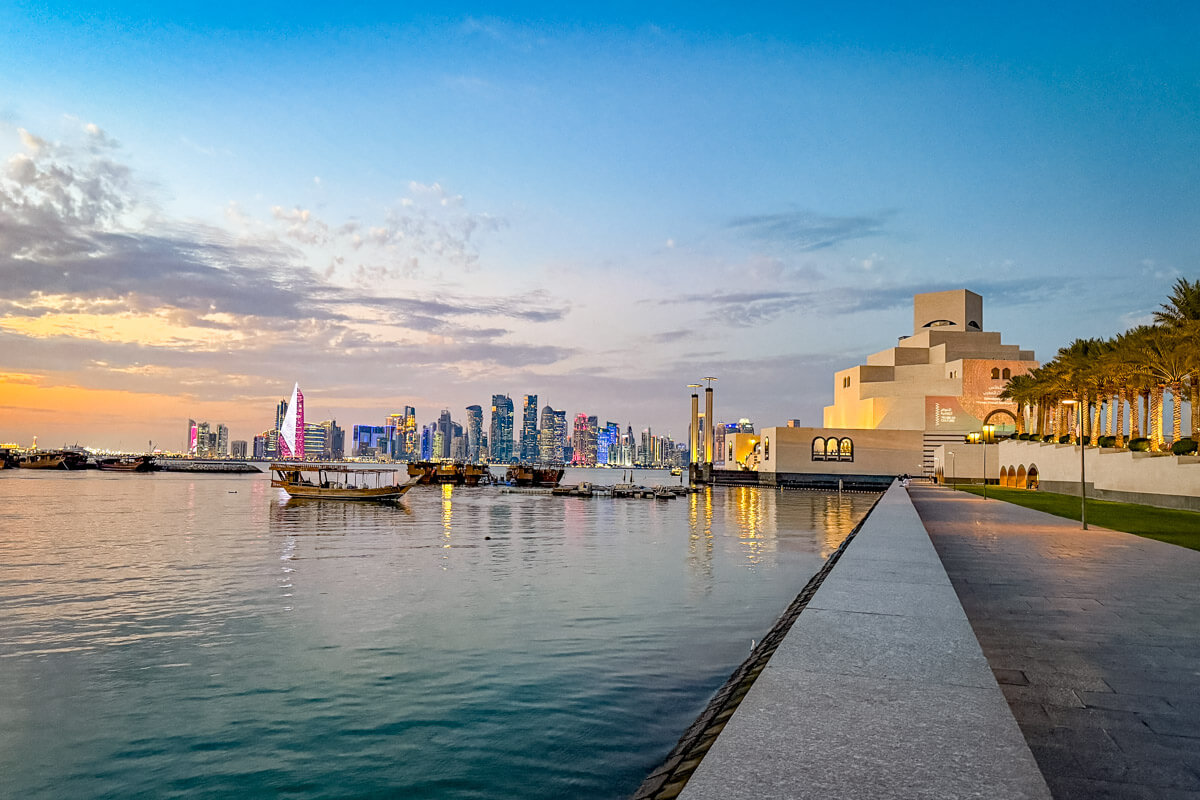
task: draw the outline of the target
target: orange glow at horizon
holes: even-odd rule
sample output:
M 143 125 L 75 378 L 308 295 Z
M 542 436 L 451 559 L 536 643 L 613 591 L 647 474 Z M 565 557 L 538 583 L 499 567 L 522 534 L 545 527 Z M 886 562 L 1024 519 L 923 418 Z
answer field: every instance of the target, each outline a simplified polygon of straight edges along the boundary
M 65 441 L 106 446 L 120 440 L 129 444 L 153 439 L 164 450 L 178 450 L 183 443 L 185 422 L 188 418 L 207 419 L 231 426 L 231 438 L 244 439 L 252 436 L 246 408 L 241 404 L 230 402 L 206 402 L 187 397 L 109 389 L 45 385 L 42 377 L 27 373 L 0 374 L 0 439 L 28 445 L 36 434 L 44 444 L 65 437 Z M 177 429 L 178 441 L 157 441 L 164 431 Z

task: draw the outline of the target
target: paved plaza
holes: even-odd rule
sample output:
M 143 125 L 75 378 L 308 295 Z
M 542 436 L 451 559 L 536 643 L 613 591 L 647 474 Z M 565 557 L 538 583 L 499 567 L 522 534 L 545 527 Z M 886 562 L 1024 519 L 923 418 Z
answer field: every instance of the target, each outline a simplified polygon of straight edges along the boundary
M 1200 798 L 1200 552 L 1127 534 L 1098 529 L 1081 530 L 1078 523 L 999 501 L 941 487 L 912 486 L 911 497 L 950 578 L 985 655 L 1055 798 Z

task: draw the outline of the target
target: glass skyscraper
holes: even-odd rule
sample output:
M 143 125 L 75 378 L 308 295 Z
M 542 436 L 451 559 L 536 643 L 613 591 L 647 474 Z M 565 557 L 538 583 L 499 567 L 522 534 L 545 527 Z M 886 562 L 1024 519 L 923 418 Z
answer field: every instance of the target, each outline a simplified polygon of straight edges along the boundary
M 533 463 L 538 461 L 538 395 L 524 395 L 523 418 L 520 440 L 520 461 L 527 463 Z
M 506 395 L 498 394 L 492 396 L 491 419 L 489 432 L 490 458 L 493 462 L 506 464 L 512 462 L 513 452 L 513 404 L 511 398 Z

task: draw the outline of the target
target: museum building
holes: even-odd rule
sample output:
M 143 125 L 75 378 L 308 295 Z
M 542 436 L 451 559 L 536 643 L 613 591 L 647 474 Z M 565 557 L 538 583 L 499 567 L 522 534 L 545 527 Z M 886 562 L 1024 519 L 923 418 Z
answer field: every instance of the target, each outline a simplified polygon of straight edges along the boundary
M 794 420 L 787 426 L 762 429 L 757 464 L 760 483 L 771 485 L 834 486 L 841 479 L 884 479 L 903 474 L 933 475 L 935 450 L 939 445 L 962 442 L 966 436 L 990 424 L 1000 436 L 1017 428 L 1018 405 L 999 398 L 1009 379 L 1039 367 L 1032 351 L 1001 342 L 1001 334 L 983 329 L 983 296 L 964 289 L 914 295 L 914 333 L 900 338 L 896 346 L 869 356 L 866 363 L 835 373 L 833 403 L 824 409 L 823 427 L 802 427 Z

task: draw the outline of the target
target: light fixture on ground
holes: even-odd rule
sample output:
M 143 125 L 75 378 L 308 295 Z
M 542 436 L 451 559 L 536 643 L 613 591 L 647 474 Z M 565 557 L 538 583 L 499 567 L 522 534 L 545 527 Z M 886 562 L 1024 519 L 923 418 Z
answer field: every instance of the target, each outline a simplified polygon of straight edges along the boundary
M 1075 406 L 1075 415 L 1077 426 L 1077 440 L 1080 450 L 1080 484 L 1081 506 L 1081 529 L 1088 530 L 1086 519 L 1086 493 L 1085 470 L 1085 447 L 1083 441 L 1083 415 L 1084 409 L 1077 399 L 1062 400 L 1062 405 Z

